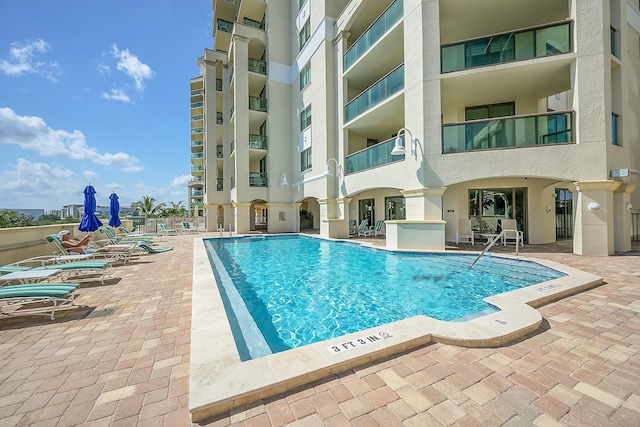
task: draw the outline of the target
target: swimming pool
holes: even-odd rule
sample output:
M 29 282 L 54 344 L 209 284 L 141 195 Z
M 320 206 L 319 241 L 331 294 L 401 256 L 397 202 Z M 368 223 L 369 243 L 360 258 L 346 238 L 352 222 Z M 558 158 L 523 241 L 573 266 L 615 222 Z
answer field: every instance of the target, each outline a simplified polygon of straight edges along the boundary
M 528 261 L 485 256 L 471 270 L 470 266 L 476 256 L 471 254 L 393 252 L 349 243 L 296 235 L 204 240 L 206 245 L 241 359 L 246 360 L 325 340 L 415 316 L 422 315 L 445 321 L 467 320 L 497 310 L 483 298 L 566 276 L 562 272 Z

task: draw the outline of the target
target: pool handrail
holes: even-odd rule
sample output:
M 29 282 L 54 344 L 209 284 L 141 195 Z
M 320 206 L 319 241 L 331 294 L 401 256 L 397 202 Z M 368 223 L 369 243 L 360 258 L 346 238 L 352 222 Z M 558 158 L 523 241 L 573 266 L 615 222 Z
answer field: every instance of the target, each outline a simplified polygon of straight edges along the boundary
M 503 229 L 498 235 L 494 237 L 492 241 L 488 243 L 486 247 L 471 264 L 470 268 L 473 268 L 477 261 L 495 244 L 498 240 L 503 238 L 504 234 L 507 232 L 518 232 L 515 230 L 509 230 Z M 516 239 L 516 252 L 515 250 L 516 256 L 518 256 L 519 252 L 519 239 Z

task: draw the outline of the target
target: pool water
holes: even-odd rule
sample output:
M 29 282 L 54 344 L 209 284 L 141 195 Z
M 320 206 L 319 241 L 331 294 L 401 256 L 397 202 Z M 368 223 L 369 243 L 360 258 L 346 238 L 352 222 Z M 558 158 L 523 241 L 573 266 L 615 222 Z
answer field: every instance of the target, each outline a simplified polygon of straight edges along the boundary
M 496 310 L 482 298 L 561 277 L 565 274 L 530 261 L 509 259 L 484 255 L 471 270 L 471 264 L 477 255 L 442 253 L 418 253 L 394 252 L 366 247 L 357 244 L 296 235 L 205 240 L 214 271 L 241 357 L 244 360 L 305 345 L 419 315 L 446 321 L 462 320 Z

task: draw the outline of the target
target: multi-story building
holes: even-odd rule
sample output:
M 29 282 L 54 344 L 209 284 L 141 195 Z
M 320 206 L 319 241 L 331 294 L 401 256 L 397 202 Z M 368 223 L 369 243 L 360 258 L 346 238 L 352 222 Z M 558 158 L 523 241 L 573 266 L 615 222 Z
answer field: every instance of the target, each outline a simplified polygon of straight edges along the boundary
M 303 218 L 327 237 L 348 237 L 350 220 L 357 223 L 384 220 L 387 247 L 444 249 L 446 241 L 455 241 L 459 219 L 471 219 L 475 233 L 488 235 L 498 233 L 502 219 L 515 219 L 527 243 L 538 244 L 571 238 L 576 254 L 605 255 L 631 250 L 631 211 L 640 207 L 640 197 L 635 189 L 640 161 L 640 14 L 638 1 L 477 0 L 214 0 L 214 47 L 199 58 L 201 75 L 191 80 L 192 162 L 190 205 L 206 216 L 209 231 L 221 225 L 242 234 L 261 226 L 270 232 L 296 232 Z

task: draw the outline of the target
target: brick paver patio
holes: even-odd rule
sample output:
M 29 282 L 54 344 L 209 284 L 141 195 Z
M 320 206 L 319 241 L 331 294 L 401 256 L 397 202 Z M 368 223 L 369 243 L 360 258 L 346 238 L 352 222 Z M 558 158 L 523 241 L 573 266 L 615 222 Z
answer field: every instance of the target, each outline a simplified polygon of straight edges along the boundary
M 435 343 L 379 361 L 205 421 L 201 425 L 274 426 L 278 425 L 311 426 L 331 425 L 380 426 L 528 426 L 640 426 L 640 246 L 635 245 L 632 253 L 611 257 L 583 257 L 572 255 L 567 243 L 552 245 L 527 245 L 523 251 L 528 255 L 549 259 L 605 277 L 605 285 L 539 308 L 546 321 L 542 330 L 504 347 L 489 349 L 471 349 Z M 129 265 L 114 268 L 115 281 L 83 283 L 77 301 L 81 308 L 59 313 L 53 322 L 39 316 L 0 320 L 0 426 L 189 426 L 188 393 L 193 235 L 167 237 L 174 251 L 147 256 Z

